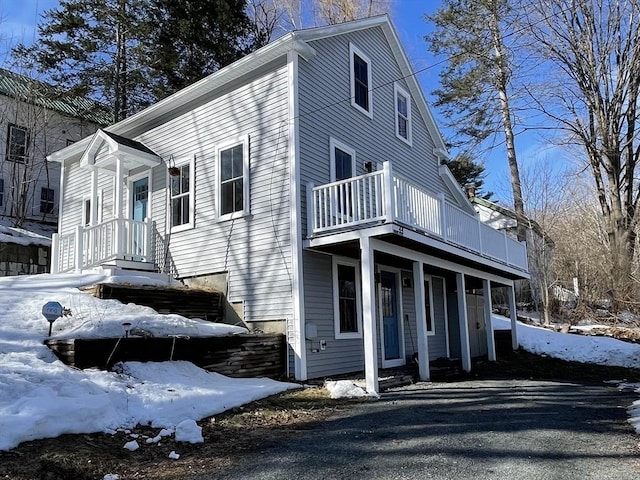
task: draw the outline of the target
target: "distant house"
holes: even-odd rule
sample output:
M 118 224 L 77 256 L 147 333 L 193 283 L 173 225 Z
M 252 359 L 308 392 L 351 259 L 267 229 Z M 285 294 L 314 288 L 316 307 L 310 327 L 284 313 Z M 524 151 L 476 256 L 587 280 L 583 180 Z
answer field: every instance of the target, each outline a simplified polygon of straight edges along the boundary
M 60 176 L 60 164 L 47 162 L 47 155 L 85 137 L 111 121 L 110 116 L 104 107 L 93 101 L 67 95 L 50 85 L 4 69 L 0 69 L 0 138 L 3 146 L 0 150 L 0 245 L 6 245 L 0 251 L 0 276 L 20 274 L 41 273 L 49 270 L 49 247 L 51 234 L 57 229 Z
M 526 239 L 528 255 L 528 262 L 531 278 L 527 281 L 519 283 L 519 296 L 521 300 L 529 302 L 542 303 L 540 285 L 544 285 L 542 276 L 549 274 L 550 265 L 554 244 L 552 240 L 535 220 L 527 218 Z M 474 207 L 480 220 L 485 224 L 503 232 L 513 238 L 517 238 L 517 226 L 516 215 L 514 211 L 499 204 L 476 196 L 470 196 L 470 200 Z M 547 296 L 558 290 L 549 284 Z
M 387 16 L 293 32 L 146 109 L 48 156 L 62 166 L 60 229 L 53 242 L 53 272 L 87 271 L 98 268 L 116 275 L 134 269 L 165 273 L 192 285 L 212 285 L 223 291 L 238 318 L 251 328 L 287 334 L 289 374 L 299 380 L 365 370 L 368 390 L 378 389 L 378 369 L 403 365 L 417 357 L 421 378 L 429 379 L 430 362 L 440 357 L 459 358 L 465 371 L 471 369 L 473 357 L 485 355 L 495 360 L 490 294 L 492 287 L 505 286 L 513 293 L 514 280 L 528 277 L 525 245 L 482 223 L 448 168 L 440 164 L 447 156 L 444 143 L 396 33 Z

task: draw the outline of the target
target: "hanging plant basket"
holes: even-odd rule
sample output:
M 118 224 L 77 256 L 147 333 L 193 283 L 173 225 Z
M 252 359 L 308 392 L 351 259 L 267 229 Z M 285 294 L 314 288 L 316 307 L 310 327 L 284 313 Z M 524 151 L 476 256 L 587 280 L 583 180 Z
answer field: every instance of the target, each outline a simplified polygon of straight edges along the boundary
M 168 172 L 170 176 L 179 176 L 180 174 L 180 170 L 178 167 L 172 166 L 168 168 Z

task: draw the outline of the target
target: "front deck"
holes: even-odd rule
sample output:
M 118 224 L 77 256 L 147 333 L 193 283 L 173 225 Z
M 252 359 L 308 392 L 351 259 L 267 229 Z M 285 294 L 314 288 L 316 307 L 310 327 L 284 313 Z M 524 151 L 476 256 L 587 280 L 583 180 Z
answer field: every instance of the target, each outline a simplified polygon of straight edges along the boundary
M 136 268 L 140 270 L 156 270 L 156 260 L 153 246 L 154 230 L 154 223 L 149 219 L 143 221 L 121 218 L 115 218 L 95 225 L 77 226 L 73 233 L 60 235 L 55 233 L 52 238 L 52 252 L 51 273 L 80 272 L 101 266 L 109 262 L 126 261 L 135 262 Z
M 528 271 L 526 245 L 508 236 L 505 231 L 499 231 L 482 223 L 477 215 L 473 215 L 446 201 L 443 194 L 435 195 L 404 178 L 392 172 L 391 162 L 384 162 L 382 170 L 318 186 L 307 184 L 308 236 L 311 239 L 380 224 L 393 224 L 441 241 L 447 244 L 515 268 L 524 272 Z

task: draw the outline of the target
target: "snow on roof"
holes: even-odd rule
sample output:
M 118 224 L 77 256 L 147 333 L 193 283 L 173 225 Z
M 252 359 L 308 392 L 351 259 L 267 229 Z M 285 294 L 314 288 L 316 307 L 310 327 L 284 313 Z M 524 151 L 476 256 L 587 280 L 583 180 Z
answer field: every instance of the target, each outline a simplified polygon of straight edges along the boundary
M 58 227 L 34 222 L 25 222 L 22 228 L 12 226 L 14 220 L 7 218 L 2 218 L 0 221 L 0 243 L 11 243 L 21 245 L 36 245 L 48 247 L 51 245 L 51 235 L 56 232 Z

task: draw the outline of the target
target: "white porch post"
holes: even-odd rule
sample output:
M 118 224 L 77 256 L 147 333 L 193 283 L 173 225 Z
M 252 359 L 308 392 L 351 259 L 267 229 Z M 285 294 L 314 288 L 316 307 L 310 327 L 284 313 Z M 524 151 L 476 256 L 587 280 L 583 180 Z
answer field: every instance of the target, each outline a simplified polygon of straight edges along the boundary
M 469 336 L 467 313 L 466 292 L 464 273 L 456 273 L 457 295 L 458 311 L 460 334 L 462 365 L 463 370 L 467 372 L 471 372 L 471 358 Z
M 395 197 L 392 165 L 390 161 L 385 161 L 383 164 L 383 178 L 385 194 L 384 198 L 385 216 L 386 223 L 393 223 L 395 216 Z
M 154 236 L 154 223 L 151 218 L 147 216 L 144 220 L 145 225 L 144 230 L 145 231 L 144 244 L 145 246 L 143 254 L 144 261 L 149 262 L 153 261 L 152 252 L 152 240 Z
M 483 279 L 483 289 L 484 311 L 487 341 L 488 361 L 496 361 L 495 341 L 493 329 L 492 318 L 491 284 L 490 280 Z
M 97 222 L 98 216 L 98 194 L 97 192 L 98 176 L 96 167 L 94 166 L 91 172 L 90 202 L 90 210 L 89 215 L 90 225 L 94 226 Z
M 60 250 L 59 234 L 55 232 L 52 236 L 51 253 L 51 258 L 50 271 L 53 275 L 59 273 L 59 248 Z
M 125 233 L 124 222 L 120 221 L 123 219 L 122 209 L 123 201 L 122 197 L 123 191 L 124 171 L 123 162 L 121 156 L 116 156 L 116 172 L 114 196 L 114 203 L 116 223 L 116 255 L 120 256 L 124 253 L 125 237 Z
M 425 300 L 424 277 L 423 264 L 419 261 L 413 261 L 413 277 L 415 296 L 415 304 L 418 345 L 418 354 L 419 376 L 421 381 L 427 381 L 430 379 L 429 364 L 428 338 L 427 334 L 425 316 Z
M 83 256 L 84 252 L 83 237 L 83 228 L 81 225 L 77 225 L 75 232 L 75 269 L 78 274 L 82 271 L 84 260 Z
M 363 333 L 365 365 L 366 390 L 370 393 L 378 393 L 378 370 L 376 326 L 375 283 L 374 258 L 373 250 L 369 237 L 363 237 L 360 239 L 361 259 L 362 294 L 363 312 Z
M 517 350 L 519 346 L 517 335 L 517 316 L 515 294 L 515 289 L 513 284 L 508 287 L 508 303 L 511 321 L 511 328 L 512 346 L 513 350 Z

